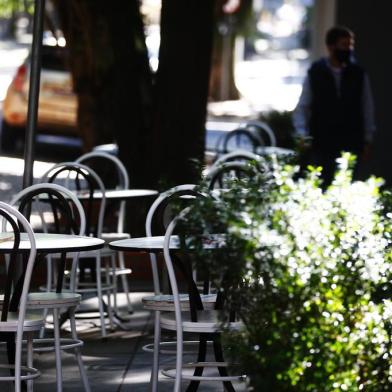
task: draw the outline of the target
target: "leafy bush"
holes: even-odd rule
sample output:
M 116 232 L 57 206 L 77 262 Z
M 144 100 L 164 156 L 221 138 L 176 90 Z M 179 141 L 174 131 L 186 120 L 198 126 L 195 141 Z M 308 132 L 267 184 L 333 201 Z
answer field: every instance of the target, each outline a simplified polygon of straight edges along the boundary
M 234 180 L 229 191 L 222 191 L 219 197 L 196 200 L 191 213 L 187 215 L 184 227 L 195 250 L 198 266 L 208 271 L 214 284 L 225 293 L 231 310 L 235 310 L 245 326 L 241 332 L 226 332 L 224 336 L 234 366 L 247 372 L 250 389 L 258 392 L 309 391 L 315 392 L 338 391 L 389 391 L 392 383 L 392 323 L 392 302 L 390 298 L 391 266 L 391 213 L 389 209 L 391 197 L 380 189 L 382 181 L 373 177 L 364 182 L 352 182 L 351 155 L 345 154 L 339 160 L 339 169 L 331 186 L 324 192 L 320 186 L 320 169 L 311 169 L 304 178 L 294 179 L 297 168 L 290 166 L 281 166 L 275 161 L 269 179 L 261 175 L 245 181 Z M 203 249 L 203 242 L 199 233 L 226 233 L 226 247 L 213 252 Z

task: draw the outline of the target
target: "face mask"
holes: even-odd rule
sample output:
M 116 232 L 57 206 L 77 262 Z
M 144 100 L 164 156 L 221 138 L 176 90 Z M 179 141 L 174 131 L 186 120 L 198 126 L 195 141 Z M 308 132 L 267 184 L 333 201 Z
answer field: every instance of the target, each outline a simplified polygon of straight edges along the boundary
M 335 56 L 337 60 L 341 63 L 349 63 L 351 60 L 352 54 L 352 50 L 348 49 L 349 50 L 337 49 L 335 51 Z

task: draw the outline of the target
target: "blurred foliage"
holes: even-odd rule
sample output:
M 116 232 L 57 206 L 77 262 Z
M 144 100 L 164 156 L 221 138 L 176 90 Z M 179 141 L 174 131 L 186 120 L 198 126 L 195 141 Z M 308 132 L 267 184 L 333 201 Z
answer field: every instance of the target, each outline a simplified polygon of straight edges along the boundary
M 374 177 L 362 182 L 352 182 L 353 155 L 345 154 L 338 160 L 339 169 L 332 184 L 324 192 L 321 186 L 320 174 L 321 168 L 310 168 L 305 177 L 295 178 L 298 168 L 271 160 L 270 172 L 254 176 L 246 180 L 235 180 L 224 190 L 196 200 L 180 227 L 186 239 L 186 247 L 191 246 L 199 269 L 207 271 L 218 292 L 223 294 L 228 304 L 222 321 L 226 326 L 230 311 L 235 310 L 245 327 L 239 332 L 230 332 L 227 328 L 224 339 L 235 372 L 247 372 L 249 390 L 260 392 L 269 391 L 287 392 L 390 391 L 392 380 L 392 303 L 389 290 L 392 276 L 391 230 L 391 194 L 381 189 L 382 181 Z M 224 241 L 219 249 L 212 251 L 204 248 L 210 233 L 224 233 Z M 209 194 L 207 187 L 202 185 L 201 192 Z
M 31 0 L 1 0 L 0 3 L 0 17 L 6 17 L 8 18 L 12 16 L 12 15 L 16 13 L 23 12 L 32 14 L 34 9 L 34 2 Z

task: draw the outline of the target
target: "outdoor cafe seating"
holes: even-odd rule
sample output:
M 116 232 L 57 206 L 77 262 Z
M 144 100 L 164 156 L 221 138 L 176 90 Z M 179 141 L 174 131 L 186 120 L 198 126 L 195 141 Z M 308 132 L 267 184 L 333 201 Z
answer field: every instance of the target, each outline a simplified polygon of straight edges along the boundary
M 147 214 L 145 227 L 147 238 L 161 238 L 157 247 L 127 245 L 127 241 L 135 241 L 128 235 L 123 235 L 124 200 L 119 196 L 120 208 L 114 215 L 117 219 L 118 236 L 114 235 L 105 239 L 103 233 L 105 210 L 107 205 L 106 190 L 101 177 L 87 163 L 94 158 L 109 160 L 115 164 L 120 175 L 120 188 L 126 190 L 129 184 L 125 170 L 117 158 L 101 152 L 84 155 L 75 162 L 67 162 L 53 165 L 41 178 L 49 183 L 38 184 L 24 190 L 13 198 L 12 204 L 18 205 L 26 215 L 33 218 L 32 223 L 37 230 L 46 233 L 65 232 L 96 237 L 112 243 L 111 247 L 86 251 L 80 246 L 77 253 L 72 253 L 69 266 L 64 252 L 59 249 L 53 249 L 45 253 L 47 261 L 47 282 L 40 293 L 29 294 L 27 305 L 29 309 L 43 309 L 43 319 L 48 321 L 48 312 L 52 313 L 54 333 L 54 338 L 47 337 L 42 322 L 37 330 L 40 339 L 34 339 L 33 352 L 55 352 L 56 389 L 61 392 L 63 385 L 62 350 L 73 350 L 79 367 L 81 382 L 85 391 L 91 390 L 82 357 L 83 340 L 78 338 L 76 313 L 85 294 L 97 296 L 100 313 L 100 325 L 102 337 L 107 336 L 105 316 L 108 314 L 112 332 L 115 327 L 113 320 L 115 310 L 112 306 L 112 300 L 117 294 L 115 278 L 117 267 L 114 256 L 120 253 L 120 260 L 125 251 L 149 252 L 154 295 L 144 297 L 142 301 L 145 309 L 154 312 L 154 332 L 153 343 L 145 345 L 144 350 L 151 353 L 152 370 L 150 383 L 153 391 L 158 391 L 160 369 L 164 376 L 175 379 L 175 390 L 179 390 L 182 380 L 190 381 L 193 388 L 197 388 L 201 381 L 222 381 L 228 390 L 234 390 L 231 381 L 243 380 L 243 375 L 228 375 L 220 345 L 218 320 L 215 309 L 218 295 L 206 281 L 201 281 L 197 270 L 190 270 L 178 261 L 177 255 L 173 255 L 170 246 L 176 220 L 172 221 L 179 206 L 186 207 L 196 198 L 207 197 L 194 185 L 180 185 L 160 194 L 152 204 Z M 213 166 L 206 177 L 211 189 L 223 187 L 225 175 L 231 178 L 255 174 L 246 161 L 253 161 L 266 171 L 263 158 L 250 152 L 236 151 L 225 155 Z M 96 261 L 91 266 L 98 277 L 87 284 L 81 274 L 84 257 L 93 257 Z M 190 284 L 191 290 L 179 294 L 178 283 L 171 271 L 178 266 Z M 199 363 L 192 365 L 179 361 L 184 353 L 198 353 Z M 168 355 L 176 361 L 176 369 L 165 366 L 162 370 L 159 357 Z M 71 338 L 62 337 L 61 324 L 70 319 Z M 161 341 L 162 329 L 176 332 L 176 339 Z M 207 347 L 213 347 L 215 360 L 211 362 L 206 361 Z M 182 332 L 192 332 L 200 338 L 184 340 Z M 218 368 L 218 375 L 211 375 L 211 368 Z M 126 269 L 124 257 L 118 267 Z M 132 310 L 131 303 L 127 301 L 127 310 Z M 103 257 L 107 258 L 107 264 L 101 264 Z M 126 285 L 121 284 L 127 298 Z M 152 233 L 160 233 L 161 237 L 154 237 Z M 240 324 L 233 323 L 233 327 L 238 329 Z M 158 261 L 163 254 L 163 263 Z

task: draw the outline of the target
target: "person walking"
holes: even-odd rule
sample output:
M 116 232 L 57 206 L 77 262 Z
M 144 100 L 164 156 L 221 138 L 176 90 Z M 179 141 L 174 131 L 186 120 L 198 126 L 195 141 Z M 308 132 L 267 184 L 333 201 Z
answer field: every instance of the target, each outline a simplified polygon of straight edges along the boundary
M 353 54 L 355 41 L 354 33 L 346 27 L 337 26 L 332 28 L 327 32 L 325 40 L 328 52 L 328 57 L 322 58 L 312 64 L 305 78 L 301 95 L 293 115 L 293 121 L 296 133 L 300 140 L 300 144 L 304 145 L 306 138 L 310 136 L 310 164 L 323 167 L 322 176 L 325 187 L 331 183 L 336 167 L 336 159 L 344 151 L 353 152 L 359 160 L 368 160 L 371 146 L 376 128 L 374 118 L 374 104 L 368 75 L 362 67 L 356 63 Z

